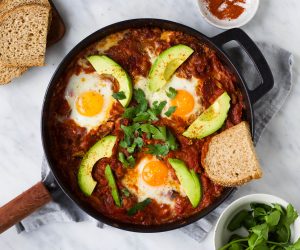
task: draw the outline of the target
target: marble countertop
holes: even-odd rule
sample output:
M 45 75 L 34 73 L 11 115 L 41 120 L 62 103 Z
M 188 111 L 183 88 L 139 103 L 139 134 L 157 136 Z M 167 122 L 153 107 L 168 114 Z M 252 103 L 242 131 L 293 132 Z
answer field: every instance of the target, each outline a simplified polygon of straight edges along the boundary
M 190 26 L 209 36 L 213 36 L 223 31 L 207 24 L 201 16 L 197 4 L 197 0 L 156 0 L 152 1 L 142 0 L 88 0 L 53 0 L 64 18 L 67 28 L 67 33 L 62 41 L 47 51 L 47 66 L 40 68 L 33 68 L 11 84 L 0 87 L 0 190 L 0 207 L 8 201 L 40 180 L 40 168 L 43 152 L 40 135 L 40 115 L 44 94 L 50 79 L 58 64 L 70 49 L 89 34 L 106 25 L 119 21 L 133 18 L 146 17 L 161 18 L 179 22 Z M 300 211 L 299 181 L 300 175 L 300 115 L 299 111 L 300 103 L 300 35 L 299 31 L 300 16 L 298 12 L 300 8 L 300 0 L 294 0 L 284 1 L 280 0 L 262 0 L 257 14 L 254 19 L 243 28 L 254 40 L 270 42 L 289 50 L 294 54 L 294 67 L 293 76 L 295 85 L 290 96 L 280 112 L 276 116 L 265 131 L 257 147 L 257 151 L 264 171 L 264 178 L 239 189 L 237 195 L 241 196 L 245 194 L 261 192 L 278 195 L 291 202 Z M 50 224 L 30 233 L 17 234 L 15 228 L 11 228 L 0 236 L 0 249 L 4 250 L 11 249 L 109 249 L 189 249 L 213 249 L 212 233 L 200 244 L 178 231 L 153 234 L 142 234 L 126 232 L 111 228 L 104 230 L 99 229 L 89 223 L 68 223 L 66 224 Z

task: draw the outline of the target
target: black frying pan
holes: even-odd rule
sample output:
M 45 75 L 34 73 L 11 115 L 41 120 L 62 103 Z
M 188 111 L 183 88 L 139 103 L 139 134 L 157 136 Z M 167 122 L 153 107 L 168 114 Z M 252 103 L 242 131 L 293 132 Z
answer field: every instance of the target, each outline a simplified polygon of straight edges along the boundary
M 104 216 L 98 212 L 88 204 L 83 202 L 72 193 L 61 177 L 58 170 L 59 166 L 54 165 L 54 157 L 51 153 L 51 139 L 47 122 L 49 118 L 49 107 L 55 87 L 67 67 L 80 52 L 92 44 L 111 34 L 130 28 L 153 27 L 158 27 L 164 29 L 180 31 L 193 36 L 205 43 L 210 47 L 217 52 L 218 56 L 223 62 L 234 74 L 240 89 L 243 95 L 246 106 L 246 114 L 245 119 L 249 122 L 251 130 L 252 136 L 254 135 L 254 127 L 253 110 L 252 105 L 267 93 L 273 87 L 274 81 L 271 71 L 264 57 L 258 48 L 248 35 L 240 29 L 232 29 L 224 32 L 214 37 L 210 38 L 196 30 L 184 25 L 166 20 L 154 19 L 134 19 L 113 24 L 97 31 L 86 38 L 71 50 L 59 65 L 50 82 L 45 96 L 42 114 L 42 138 L 45 154 L 51 169 L 58 183 L 64 192 L 84 211 L 96 219 L 109 225 L 120 229 L 139 232 L 158 232 L 170 230 L 185 226 L 202 218 L 217 207 L 230 195 L 234 188 L 227 188 L 217 200 L 211 205 L 205 209 L 185 219 L 161 225 L 154 225 L 148 226 L 123 223 L 118 221 Z M 39 207 L 48 202 L 51 198 L 43 183 L 39 183 L 0 209 L 0 233 Z M 247 53 L 253 62 L 261 78 L 261 83 L 255 90 L 250 90 L 234 64 L 226 54 L 221 46 L 230 41 L 236 41 Z

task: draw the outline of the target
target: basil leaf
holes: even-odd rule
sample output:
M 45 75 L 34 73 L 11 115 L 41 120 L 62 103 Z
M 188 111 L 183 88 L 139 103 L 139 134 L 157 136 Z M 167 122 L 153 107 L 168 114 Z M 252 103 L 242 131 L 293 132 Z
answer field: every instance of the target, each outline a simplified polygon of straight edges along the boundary
M 172 87 L 171 88 L 170 86 L 168 91 L 166 91 L 166 95 L 171 99 L 174 99 L 175 98 L 177 94 L 177 90 Z
M 127 211 L 127 213 L 129 216 L 133 216 L 134 215 L 139 211 L 145 209 L 145 207 L 149 205 L 150 204 L 152 200 L 149 198 L 148 198 L 144 200 L 143 201 L 136 204 L 131 208 Z
M 118 100 L 122 100 L 126 99 L 126 95 L 125 95 L 124 91 L 120 91 L 120 92 L 113 93 L 112 96 L 114 99 Z
M 169 117 L 175 112 L 177 107 L 176 106 L 173 106 L 169 107 L 169 108 L 164 114 L 168 117 Z

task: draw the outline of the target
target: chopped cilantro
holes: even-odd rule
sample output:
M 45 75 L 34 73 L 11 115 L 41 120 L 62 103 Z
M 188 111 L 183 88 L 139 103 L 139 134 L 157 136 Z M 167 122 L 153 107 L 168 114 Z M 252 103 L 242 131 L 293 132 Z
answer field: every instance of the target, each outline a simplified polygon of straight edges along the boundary
M 126 95 L 125 95 L 124 91 L 121 91 L 117 92 L 112 94 L 112 95 L 114 99 L 118 100 L 122 100 L 126 99 Z
M 122 188 L 124 189 L 121 189 L 122 195 L 123 193 L 125 197 L 129 197 L 131 195 L 130 191 L 126 188 Z
M 166 91 L 166 95 L 171 99 L 174 99 L 175 98 L 177 94 L 177 90 L 172 87 L 171 88 L 170 86 L 168 91 Z
M 137 203 L 127 211 L 127 213 L 129 216 L 133 216 L 134 215 L 139 211 L 145 209 L 145 207 L 151 203 L 151 199 L 149 198 L 146 199 L 141 202 Z
M 169 108 L 165 113 L 166 116 L 169 117 L 174 113 L 177 107 L 176 106 L 173 106 L 169 107 Z
M 169 149 L 167 145 L 161 144 L 155 144 L 153 145 L 151 144 L 147 146 L 148 148 L 147 154 L 148 153 L 154 155 L 160 156 L 164 156 L 168 154 L 169 153 Z

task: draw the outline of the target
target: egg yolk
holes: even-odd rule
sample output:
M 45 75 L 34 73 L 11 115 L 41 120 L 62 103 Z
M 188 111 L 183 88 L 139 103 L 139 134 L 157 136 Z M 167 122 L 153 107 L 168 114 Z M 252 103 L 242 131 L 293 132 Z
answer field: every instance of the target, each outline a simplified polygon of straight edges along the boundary
M 96 115 L 101 112 L 101 111 L 103 107 L 103 101 L 104 103 L 103 97 L 100 93 L 93 91 L 86 91 L 88 92 L 84 92 L 79 95 L 76 100 L 76 108 L 77 110 L 81 115 L 90 117 Z
M 193 96 L 187 91 L 185 90 L 177 90 L 177 93 L 174 99 L 172 99 L 171 104 L 172 106 L 176 106 L 176 109 L 174 113 L 173 114 L 174 116 L 178 116 L 184 118 L 191 112 L 193 111 L 195 103 Z
M 149 161 L 144 167 L 142 173 L 142 177 L 144 181 L 148 184 L 152 186 L 159 186 L 165 183 L 167 179 L 168 175 L 168 169 L 166 165 L 162 162 L 160 161 Z

